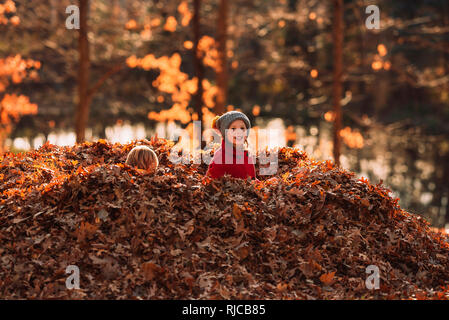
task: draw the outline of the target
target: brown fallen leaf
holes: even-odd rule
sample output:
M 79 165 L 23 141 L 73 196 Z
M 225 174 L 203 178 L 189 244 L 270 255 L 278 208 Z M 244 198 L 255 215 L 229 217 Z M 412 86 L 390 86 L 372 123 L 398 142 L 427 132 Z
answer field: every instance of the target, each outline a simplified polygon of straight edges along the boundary
M 238 220 L 242 219 L 242 210 L 240 206 L 236 203 L 234 203 L 233 208 L 233 216 Z
M 156 263 L 149 262 L 147 262 L 142 265 L 142 269 L 145 279 L 150 281 L 154 279 L 155 277 L 161 273 L 162 269 L 159 265 L 154 264 Z
M 335 272 L 329 272 L 331 273 L 327 273 L 320 276 L 320 280 L 324 285 L 329 286 L 335 282 L 334 278 Z

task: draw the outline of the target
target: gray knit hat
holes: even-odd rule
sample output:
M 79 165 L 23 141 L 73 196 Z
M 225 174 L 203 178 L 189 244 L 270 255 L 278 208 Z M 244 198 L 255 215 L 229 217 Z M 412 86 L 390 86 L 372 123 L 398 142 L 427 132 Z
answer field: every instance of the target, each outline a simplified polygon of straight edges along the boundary
M 242 120 L 245 124 L 247 128 L 247 134 L 249 134 L 249 131 L 251 127 L 250 121 L 248 117 L 243 113 L 238 111 L 230 111 L 220 116 L 216 121 L 216 127 L 221 133 L 223 138 L 224 136 L 225 138 L 226 128 L 227 130 L 233 121 L 237 120 Z

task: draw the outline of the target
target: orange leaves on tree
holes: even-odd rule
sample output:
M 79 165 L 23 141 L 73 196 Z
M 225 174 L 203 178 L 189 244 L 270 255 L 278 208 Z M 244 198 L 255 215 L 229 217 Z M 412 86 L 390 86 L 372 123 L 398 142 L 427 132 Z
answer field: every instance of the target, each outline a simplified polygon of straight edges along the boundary
M 14 1 L 10 0 L 6 0 L 3 5 L 4 11 L 4 12 L 9 13 L 17 12 L 16 11 L 16 9 Z
M 185 41 L 183 44 L 184 48 L 188 49 L 189 50 L 193 48 L 193 42 L 188 40 L 189 41 Z
M 188 10 L 188 5 L 187 1 L 183 0 L 179 5 L 177 10 L 182 16 L 181 25 L 185 27 L 186 26 L 188 25 L 190 21 L 193 16 L 189 9 Z
M 377 71 L 382 69 L 389 70 L 391 69 L 391 63 L 390 61 L 386 61 L 385 62 L 384 57 L 386 57 L 388 53 L 388 50 L 385 45 L 381 43 L 377 47 L 377 54 L 374 55 L 374 58 L 372 63 L 371 66 L 373 70 Z
M 157 69 L 160 71 L 159 75 L 151 84 L 160 91 L 171 95 L 171 105 L 170 109 L 159 112 L 148 112 L 148 118 L 161 122 L 170 121 L 180 121 L 185 124 L 195 120 L 195 116 L 192 109 L 188 108 L 193 95 L 197 92 L 198 85 L 196 77 L 189 79 L 188 75 L 180 70 L 182 61 L 181 57 L 177 52 L 170 57 L 164 56 L 157 58 L 151 54 L 139 59 L 134 55 L 127 58 L 126 63 L 131 68 L 139 67 L 145 70 Z M 218 55 L 217 45 L 213 37 L 207 36 L 203 36 L 198 43 L 198 51 L 205 65 L 215 69 L 217 72 L 218 65 L 217 61 Z M 218 93 L 218 88 L 206 79 L 202 81 L 203 91 L 203 121 L 209 124 L 208 118 L 212 119 L 215 115 L 208 109 L 212 109 L 215 105 L 215 98 Z M 185 27 L 189 24 L 192 17 L 187 1 L 184 0 L 178 5 L 177 10 L 182 17 L 181 25 Z M 174 16 L 169 16 L 165 21 L 163 27 L 164 31 L 175 32 L 178 25 L 178 22 Z M 145 22 L 145 28 L 148 29 L 161 25 L 160 19 L 153 19 Z M 187 40 L 183 44 L 186 49 L 191 50 L 194 46 L 192 41 Z M 169 103 L 167 99 L 157 98 L 158 103 L 167 102 Z M 129 28 L 135 25 L 130 21 Z
M 140 59 L 133 55 L 127 59 L 127 65 L 132 68 L 139 67 L 145 70 L 156 69 L 160 69 L 160 75 L 153 81 L 152 85 L 162 92 L 171 94 L 171 99 L 173 103 L 170 109 L 159 112 L 149 112 L 148 118 L 161 122 L 178 120 L 185 124 L 192 121 L 192 116 L 187 108 L 192 96 L 197 91 L 197 78 L 189 79 L 187 74 L 180 70 L 182 61 L 180 54 L 176 53 L 170 57 L 164 56 L 156 58 L 152 53 Z M 203 82 L 204 93 L 203 91 L 203 100 L 208 108 L 214 107 L 214 98 L 217 93 L 217 87 L 212 85 L 206 78 Z M 160 98 L 157 102 L 161 102 Z
M 158 18 L 154 18 L 156 19 L 152 19 L 150 23 L 150 26 L 153 27 L 157 27 L 161 25 L 161 20 Z
M 252 112 L 254 116 L 258 116 L 260 113 L 261 108 L 260 107 L 259 105 L 254 105 L 253 108 Z
M 344 143 L 350 148 L 355 149 L 359 149 L 363 148 L 364 144 L 364 139 L 360 132 L 356 130 L 352 130 L 350 127 L 346 127 L 341 130 L 340 131 L 340 135 L 342 138 Z M 324 119 L 328 122 L 333 122 L 335 119 L 335 112 L 331 111 L 329 111 L 324 114 Z
M 176 18 L 172 16 L 169 16 L 167 19 L 165 24 L 163 28 L 166 31 L 172 32 L 176 31 L 177 23 L 178 25 Z
M 324 119 L 329 122 L 331 122 L 335 120 L 335 113 L 333 111 L 329 111 L 324 114 Z
M 150 40 L 151 38 L 152 33 L 151 28 L 151 24 L 148 23 L 144 25 L 144 30 L 141 31 L 140 34 L 144 40 Z
M 181 62 L 181 58 L 179 54 L 175 53 L 170 58 L 165 56 L 158 58 L 151 54 L 148 55 L 141 59 L 132 56 L 127 59 L 128 66 L 132 68 L 137 67 L 142 67 L 144 70 L 157 69 L 161 70 L 159 76 L 153 81 L 153 85 L 161 91 L 172 95 L 173 104 L 171 109 L 163 111 L 159 113 L 154 112 L 150 112 L 148 116 L 151 119 L 159 121 L 178 120 L 184 123 L 191 121 L 190 113 L 186 109 L 190 100 L 190 95 L 196 91 L 196 80 L 189 80 L 188 75 L 180 71 Z
M 148 114 L 148 118 L 151 119 L 161 122 L 164 121 L 174 120 L 178 120 L 182 122 L 183 123 L 187 123 L 191 120 L 191 116 L 189 112 L 178 103 L 175 103 L 171 108 L 167 110 L 162 110 L 160 113 L 152 111 Z
M 10 21 L 12 25 L 16 26 L 20 24 L 20 18 L 18 16 L 14 16 L 10 18 Z
M 16 12 L 16 7 L 14 1 L 10 0 L 6 0 L 4 3 L 0 3 L 0 25 L 2 24 L 6 25 L 9 21 L 12 25 L 17 25 L 21 22 L 18 16 L 13 16 L 9 18 L 6 16 Z
M 371 66 L 373 70 L 377 70 L 375 71 L 382 69 L 383 65 L 383 62 L 379 60 L 374 60 L 376 61 L 373 61 Z
M 138 66 L 138 60 L 135 55 L 131 55 L 133 56 L 128 57 L 126 60 L 127 65 L 131 68 L 134 68 Z
M 317 16 L 318 15 L 314 12 L 310 12 L 309 15 L 309 19 L 312 20 L 316 20 Z
M 355 149 L 359 149 L 363 148 L 364 144 L 364 140 L 362 135 L 358 131 L 354 130 L 354 132 L 350 127 L 346 127 L 340 131 L 340 135 L 343 139 L 343 140 L 348 147 Z
M 185 91 L 191 95 L 195 93 L 197 89 L 197 79 L 195 76 L 193 79 L 184 81 L 180 84 L 182 91 Z
M 387 55 L 388 51 L 385 45 L 383 44 L 379 44 L 377 47 L 377 48 L 379 55 L 383 57 Z
M 203 114 L 203 118 L 204 122 L 208 124 L 212 123 L 213 118 L 217 115 L 216 114 L 212 112 L 209 108 L 205 107 L 203 107 L 202 110 Z
M 39 69 L 41 65 L 40 62 L 29 59 L 22 59 L 21 55 L 16 55 L 4 59 L 0 59 L 0 92 L 5 91 L 6 87 L 10 84 L 10 80 L 14 83 L 20 83 L 25 78 L 29 76 L 27 70 L 32 68 Z
M 11 118 L 16 121 L 23 115 L 28 114 L 37 114 L 37 105 L 30 102 L 28 97 L 22 95 L 18 96 L 14 94 L 5 94 L 3 98 L 0 102 L 0 116 L 1 124 L 6 125 L 11 122 Z
M 137 22 L 133 19 L 129 20 L 125 25 L 125 28 L 129 30 L 132 30 L 137 28 Z
M 155 19 L 151 20 L 147 17 L 146 17 L 144 22 L 143 23 L 139 25 L 139 24 L 135 19 L 131 19 L 125 24 L 125 28 L 128 30 L 133 31 L 140 31 L 140 36 L 141 36 L 143 40 L 149 41 L 150 40 L 152 35 L 152 31 L 151 29 L 160 25 L 160 21 L 159 19 Z
M 181 56 L 177 53 L 176 53 L 172 55 L 172 56 L 169 60 L 169 62 L 170 66 L 174 69 L 179 69 L 181 65 Z
M 143 59 L 142 57 L 141 63 L 141 67 L 145 70 L 150 70 L 155 63 L 157 62 L 154 56 L 155 55 L 150 54 L 148 55 L 146 55 Z
M 208 108 L 212 108 L 215 104 L 215 100 L 214 99 L 216 96 L 218 92 L 218 88 L 217 87 L 212 85 L 207 79 L 203 79 L 202 83 L 204 91 L 203 95 L 203 99 L 205 104 Z
M 12 129 L 13 122 L 17 122 L 21 116 L 28 114 L 37 114 L 37 105 L 30 102 L 28 97 L 22 95 L 10 94 L 6 94 L 0 98 L 0 151 L 3 150 L 4 141 Z M 37 73 L 35 70 L 40 68 L 41 66 L 40 62 L 29 59 L 24 59 L 19 55 L 18 55 L 0 59 L 0 92 L 4 92 L 11 83 L 17 84 L 26 78 L 37 79 Z M 13 7 L 10 4 L 8 10 L 12 10 Z M 30 71 L 27 69 L 34 69 Z M 4 11 L 6 9 L 2 7 Z
M 219 65 L 217 61 L 218 57 L 217 42 L 216 44 L 215 39 L 209 36 L 203 36 L 199 41 L 198 45 L 198 49 L 200 53 L 203 58 L 203 63 L 207 66 L 211 67 L 217 71 L 217 68 L 219 68 Z

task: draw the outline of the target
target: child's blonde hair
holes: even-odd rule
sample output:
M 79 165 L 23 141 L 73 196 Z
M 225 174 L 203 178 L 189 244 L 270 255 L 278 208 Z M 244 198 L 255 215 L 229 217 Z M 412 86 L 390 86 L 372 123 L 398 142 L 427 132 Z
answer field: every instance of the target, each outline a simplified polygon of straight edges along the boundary
M 146 146 L 135 146 L 129 153 L 126 160 L 126 164 L 142 169 L 147 170 L 154 166 L 154 169 L 158 167 L 159 163 L 158 158 L 154 151 L 150 148 Z

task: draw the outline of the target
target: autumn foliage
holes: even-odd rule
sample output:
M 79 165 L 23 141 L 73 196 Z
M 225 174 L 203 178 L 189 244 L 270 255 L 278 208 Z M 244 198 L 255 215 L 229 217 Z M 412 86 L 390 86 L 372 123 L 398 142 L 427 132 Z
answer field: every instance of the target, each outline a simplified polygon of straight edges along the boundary
M 151 53 L 142 58 L 138 58 L 134 56 L 129 57 L 126 61 L 129 68 L 141 68 L 145 70 L 155 69 L 159 71 L 159 75 L 151 84 L 159 90 L 161 94 L 157 100 L 161 103 L 166 101 L 162 94 L 170 94 L 172 103 L 169 109 L 158 112 L 152 111 L 148 113 L 148 118 L 161 122 L 168 121 L 179 121 L 184 124 L 197 120 L 197 116 L 193 111 L 193 109 L 188 107 L 193 96 L 197 90 L 198 84 L 198 80 L 195 76 L 190 80 L 188 74 L 181 71 L 181 57 L 179 53 L 174 53 L 171 57 L 164 56 L 157 58 Z M 204 121 L 210 120 L 214 115 L 211 110 L 215 104 L 214 100 L 217 93 L 217 87 L 211 84 L 207 79 L 203 79 L 202 84 L 204 89 L 203 98 L 205 105 L 203 107 Z M 213 39 L 205 36 L 200 41 L 199 47 L 204 56 L 204 61 L 210 64 L 214 63 L 211 53 L 210 47 L 215 45 Z
M 7 0 L 0 3 L 0 25 L 6 25 L 8 24 L 17 25 L 20 23 L 20 19 L 16 14 L 15 16 L 16 9 L 15 2 L 11 0 Z
M 157 57 L 153 54 L 147 54 L 143 58 L 139 58 L 134 55 L 127 58 L 126 62 L 129 68 L 141 68 L 148 71 L 153 70 L 159 71 L 159 75 L 152 83 L 153 87 L 157 88 L 160 94 L 157 98 L 158 102 L 170 106 L 169 108 L 158 112 L 154 111 L 148 112 L 148 118 L 159 122 L 174 121 L 179 121 L 185 125 L 199 119 L 198 111 L 195 112 L 191 104 L 192 98 L 199 88 L 198 77 L 189 78 L 189 75 L 181 70 L 182 59 L 180 53 L 175 53 L 170 56 L 165 56 Z M 198 55 L 204 65 L 218 71 L 219 65 L 217 61 L 218 57 L 217 43 L 214 38 L 204 35 L 199 39 L 198 46 Z M 215 115 L 212 110 L 215 106 L 215 100 L 219 89 L 207 79 L 202 79 L 201 84 L 203 89 L 202 100 L 204 104 L 201 109 L 205 123 L 209 123 Z M 180 24 L 184 27 L 188 26 L 193 16 L 188 7 L 187 1 L 182 1 L 178 6 L 177 10 L 180 15 Z M 144 23 L 141 36 L 145 37 L 153 29 L 159 27 L 161 23 L 159 19 L 154 19 Z M 162 29 L 169 32 L 175 32 L 179 23 L 174 16 L 168 16 Z M 139 24 L 134 20 L 129 20 L 125 27 L 130 30 L 137 29 Z M 194 46 L 192 41 L 186 40 L 183 44 L 184 48 L 188 50 L 192 50 Z M 170 99 L 166 99 L 165 95 L 170 95 Z
M 37 70 L 41 67 L 41 62 L 30 59 L 23 59 L 20 55 L 16 55 L 5 58 L 0 58 L 0 152 L 4 150 L 4 142 L 6 138 L 11 132 L 14 124 L 25 114 L 37 114 L 37 104 L 31 103 L 28 97 L 23 95 L 12 94 L 4 93 L 9 85 L 21 83 L 25 78 L 34 79 L 38 78 Z M 20 21 L 19 17 L 15 15 L 16 9 L 14 1 L 8 0 L 0 5 L 0 24 L 7 24 L 18 25 Z
M 206 164 L 172 164 L 169 160 L 169 152 L 174 143 L 161 139 L 139 141 L 124 145 L 108 143 L 104 140 L 67 147 L 58 147 L 47 143 L 38 150 L 20 154 L 6 153 L 0 159 L 0 294 L 1 298 L 174 299 L 397 299 L 447 299 L 449 272 L 448 239 L 445 234 L 432 231 L 425 220 L 400 208 L 398 202 L 382 184 L 374 185 L 364 179 L 359 179 L 351 172 L 337 168 L 329 161 L 315 161 L 296 149 L 286 148 L 279 149 L 279 170 L 275 176 L 260 176 L 260 181 L 246 181 L 227 177 L 213 181 L 205 177 Z M 137 144 L 151 145 L 159 157 L 160 166 L 154 176 L 125 165 L 126 154 Z M 80 290 L 67 290 L 65 286 L 65 267 L 74 264 L 80 268 Z M 366 269 L 370 265 L 378 266 L 381 278 L 379 290 L 368 290 L 365 285 Z

